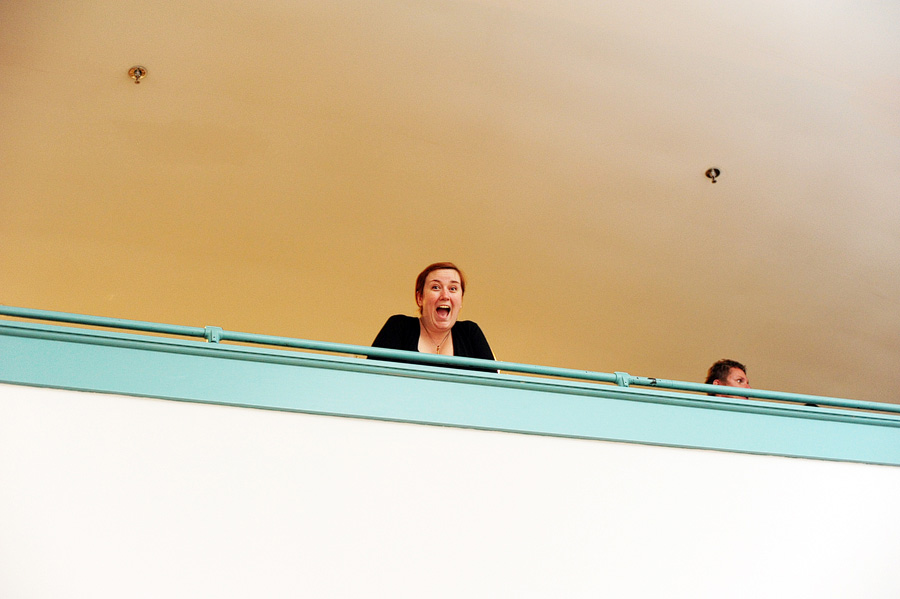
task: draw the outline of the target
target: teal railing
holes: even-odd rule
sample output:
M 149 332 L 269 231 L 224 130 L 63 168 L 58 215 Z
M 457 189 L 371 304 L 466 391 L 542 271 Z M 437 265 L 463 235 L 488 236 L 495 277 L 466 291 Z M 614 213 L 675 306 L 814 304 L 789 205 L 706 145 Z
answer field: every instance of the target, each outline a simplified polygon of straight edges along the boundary
M 422 354 L 361 346 L 228 331 L 216 326 L 192 327 L 0 306 L 0 341 L 0 383 L 302 413 L 663 446 L 900 466 L 900 405 L 754 389 L 728 388 L 729 397 L 705 395 L 723 390 L 718 386 L 630 375 Z M 0 400 L 15 388 L 0 387 Z M 472 366 L 479 370 L 449 368 L 445 366 Z
M 0 315 L 19 318 L 136 331 L 175 336 L 202 338 L 211 343 L 230 342 L 279 347 L 392 360 L 410 360 L 409 352 L 373 347 L 231 331 L 214 326 L 200 327 L 168 324 L 7 306 L 0 305 Z M 415 361 L 422 364 L 439 366 L 454 365 L 496 369 L 507 372 L 592 382 L 609 383 L 624 387 L 634 386 L 700 393 L 721 393 L 721 387 L 699 383 L 631 375 L 624 372 L 606 373 L 564 368 L 428 354 L 416 354 Z M 729 388 L 728 393 L 732 395 L 800 404 L 885 412 L 900 414 L 900 405 L 840 398 L 757 389 Z

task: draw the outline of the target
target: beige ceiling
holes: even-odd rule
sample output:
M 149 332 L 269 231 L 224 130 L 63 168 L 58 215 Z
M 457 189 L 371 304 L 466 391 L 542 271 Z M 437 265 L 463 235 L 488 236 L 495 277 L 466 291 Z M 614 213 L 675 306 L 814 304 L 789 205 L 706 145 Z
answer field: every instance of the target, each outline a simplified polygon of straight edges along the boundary
M 755 387 L 896 403 L 900 399 L 900 3 L 870 0 L 726 2 L 427 1 L 247 2 L 113 0 L 0 2 L 0 304 L 368 345 L 389 314 L 414 312 L 412 280 L 425 263 L 450 259 L 462 265 L 471 279 L 462 316 L 479 322 L 502 360 L 698 381 L 710 363 L 725 356 L 746 362 Z M 137 63 L 149 70 L 138 86 L 126 74 Z M 703 173 L 714 165 L 723 172 L 715 185 Z

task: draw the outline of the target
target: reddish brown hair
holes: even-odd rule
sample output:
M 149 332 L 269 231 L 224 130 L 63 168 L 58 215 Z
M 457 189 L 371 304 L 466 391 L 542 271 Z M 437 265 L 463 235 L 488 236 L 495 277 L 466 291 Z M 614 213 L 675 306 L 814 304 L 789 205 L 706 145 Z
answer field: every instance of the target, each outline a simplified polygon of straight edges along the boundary
M 450 269 L 457 271 L 459 273 L 461 290 L 463 294 L 465 293 L 466 283 L 466 279 L 462 270 L 452 262 L 438 262 L 428 266 L 417 276 L 415 290 L 416 296 L 423 293 L 426 280 L 428 275 L 435 270 Z

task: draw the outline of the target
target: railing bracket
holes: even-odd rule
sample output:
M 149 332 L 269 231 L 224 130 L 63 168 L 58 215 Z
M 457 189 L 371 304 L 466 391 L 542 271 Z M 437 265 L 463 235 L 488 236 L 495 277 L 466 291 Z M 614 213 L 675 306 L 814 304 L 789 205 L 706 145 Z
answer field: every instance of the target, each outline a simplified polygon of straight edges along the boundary
M 632 381 L 632 376 L 627 373 L 621 372 L 615 372 L 616 384 L 623 387 L 628 387 Z

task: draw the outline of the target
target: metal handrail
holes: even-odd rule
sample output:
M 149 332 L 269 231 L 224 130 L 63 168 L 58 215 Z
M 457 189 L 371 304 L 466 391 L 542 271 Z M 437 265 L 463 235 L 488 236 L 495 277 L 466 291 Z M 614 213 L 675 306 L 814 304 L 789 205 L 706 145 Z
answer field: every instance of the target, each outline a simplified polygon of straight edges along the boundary
M 710 394 L 722 393 L 722 386 L 631 375 L 623 372 L 606 373 L 574 369 L 430 354 L 423 354 L 399 350 L 231 331 L 213 326 L 197 327 L 167 324 L 0 305 L 0 315 L 28 319 L 138 331 L 177 336 L 202 338 L 211 343 L 223 341 L 334 353 L 388 360 L 398 360 L 436 366 L 465 366 L 485 370 L 494 370 L 549 377 L 615 384 L 621 387 L 638 386 Z M 900 405 L 823 396 L 734 387 L 728 387 L 728 395 L 823 406 L 900 413 Z

